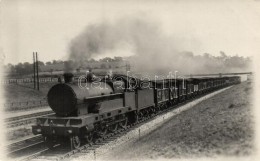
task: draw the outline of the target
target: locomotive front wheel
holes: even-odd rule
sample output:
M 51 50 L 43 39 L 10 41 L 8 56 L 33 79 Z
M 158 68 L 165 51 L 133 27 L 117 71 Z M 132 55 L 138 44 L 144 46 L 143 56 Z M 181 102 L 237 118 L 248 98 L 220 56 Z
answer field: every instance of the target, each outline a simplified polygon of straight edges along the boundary
M 73 136 L 70 138 L 71 144 L 71 149 L 75 149 L 80 147 L 81 143 L 81 141 L 79 137 L 80 136 Z
M 92 132 L 88 133 L 85 137 L 85 138 L 87 142 L 88 143 L 92 143 L 93 141 L 93 136 L 94 138 L 93 133 L 94 132 Z
M 55 142 L 54 138 L 50 137 L 45 137 L 44 139 L 46 147 L 50 149 L 52 149 L 54 147 L 55 143 Z

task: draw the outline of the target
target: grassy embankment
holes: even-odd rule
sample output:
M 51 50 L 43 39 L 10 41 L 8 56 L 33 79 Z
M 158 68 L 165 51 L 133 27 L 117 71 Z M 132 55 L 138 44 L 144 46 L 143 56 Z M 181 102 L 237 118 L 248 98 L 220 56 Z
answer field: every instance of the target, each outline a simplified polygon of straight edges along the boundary
M 172 119 L 159 128 L 134 142 L 127 143 L 124 145 L 114 149 L 100 158 L 98 159 L 153 159 L 166 158 L 201 157 L 224 156 L 247 156 L 253 153 L 254 132 L 253 127 L 254 123 L 252 113 L 252 84 L 249 82 L 243 82 L 242 84 L 236 85 L 225 91 L 207 100 L 200 103 L 189 110 L 183 112 Z

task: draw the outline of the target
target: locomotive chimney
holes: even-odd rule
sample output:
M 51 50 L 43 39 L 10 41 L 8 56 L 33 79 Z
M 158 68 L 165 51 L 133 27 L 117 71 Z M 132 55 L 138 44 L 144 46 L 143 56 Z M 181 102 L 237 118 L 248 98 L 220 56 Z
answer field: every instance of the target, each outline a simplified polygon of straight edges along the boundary
M 73 80 L 73 76 L 75 76 L 71 73 L 65 73 L 63 74 L 65 83 L 71 83 Z

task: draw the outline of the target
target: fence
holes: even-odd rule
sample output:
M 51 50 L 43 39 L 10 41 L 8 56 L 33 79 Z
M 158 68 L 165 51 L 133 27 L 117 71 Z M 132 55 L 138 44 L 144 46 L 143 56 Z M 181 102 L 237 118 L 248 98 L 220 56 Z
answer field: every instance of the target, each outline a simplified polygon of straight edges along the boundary
M 4 106 L 6 108 L 24 108 L 24 107 L 28 108 L 35 107 L 39 107 L 48 105 L 47 101 L 45 100 L 38 100 L 36 101 L 31 101 L 19 102 L 15 102 L 5 103 Z
M 3 84 L 16 84 L 29 83 L 33 83 L 33 78 L 25 78 L 23 79 L 13 79 L 1 80 L 0 83 Z M 41 83 L 56 82 L 58 82 L 58 78 L 40 78 L 39 81 Z

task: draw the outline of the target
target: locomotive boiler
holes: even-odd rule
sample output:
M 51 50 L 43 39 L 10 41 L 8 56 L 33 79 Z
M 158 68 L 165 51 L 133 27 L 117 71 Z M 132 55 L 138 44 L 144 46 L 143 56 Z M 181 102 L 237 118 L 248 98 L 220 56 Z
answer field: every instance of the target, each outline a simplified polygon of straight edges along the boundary
M 58 116 L 77 116 L 84 115 L 90 113 L 96 113 L 102 110 L 107 110 L 105 108 L 111 108 L 115 107 L 115 104 L 122 105 L 122 102 L 118 101 L 113 104 L 113 107 L 108 105 L 105 100 L 101 101 L 97 99 L 94 101 L 87 101 L 94 97 L 98 97 L 105 96 L 117 93 L 123 92 L 124 82 L 112 82 L 108 80 L 106 81 L 95 82 L 91 82 L 83 80 L 74 81 L 72 73 L 65 73 L 64 76 L 65 83 L 61 83 L 53 86 L 49 91 L 47 95 L 48 104 L 51 108 L 56 114 Z

